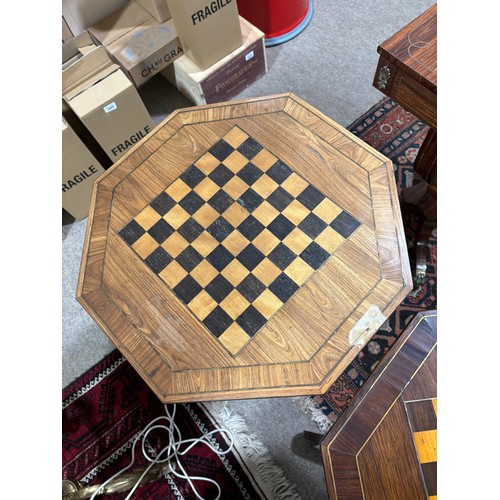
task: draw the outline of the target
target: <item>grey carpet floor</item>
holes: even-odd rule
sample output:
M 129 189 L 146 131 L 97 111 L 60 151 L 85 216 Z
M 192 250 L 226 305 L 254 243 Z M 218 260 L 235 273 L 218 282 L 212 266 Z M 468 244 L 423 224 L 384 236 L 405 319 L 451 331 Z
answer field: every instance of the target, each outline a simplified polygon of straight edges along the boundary
M 312 20 L 305 30 L 297 37 L 281 45 L 267 48 L 268 73 L 240 94 L 238 98 L 255 97 L 292 91 L 345 128 L 384 96 L 371 85 L 378 60 L 377 46 L 436 2 L 429 0 L 374 0 L 370 2 L 315 0 Z M 231 401 L 228 405 L 244 418 L 255 437 L 265 445 L 304 499 L 326 500 L 327 496 L 323 471 L 318 450 L 312 449 L 302 438 L 303 430 L 319 431 L 311 419 L 299 410 L 290 397 Z M 75 298 L 76 287 L 87 220 L 62 225 L 66 237 L 62 243 L 62 386 L 65 386 L 114 349 L 113 345 L 78 303 Z M 159 74 L 145 84 L 139 91 L 155 123 L 160 123 L 172 110 L 193 105 Z

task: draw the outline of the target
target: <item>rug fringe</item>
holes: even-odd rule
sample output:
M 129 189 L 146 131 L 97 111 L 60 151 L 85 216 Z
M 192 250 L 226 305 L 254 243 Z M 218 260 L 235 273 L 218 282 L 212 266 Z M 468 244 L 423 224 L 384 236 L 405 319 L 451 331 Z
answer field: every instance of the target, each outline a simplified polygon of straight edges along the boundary
M 255 435 L 249 433 L 249 429 L 245 421 L 241 416 L 236 414 L 227 406 L 226 402 L 217 402 L 203 403 L 203 406 L 223 425 L 232 433 L 235 440 L 235 446 L 239 449 L 240 453 L 246 457 L 245 462 L 247 466 L 256 468 L 254 476 L 259 477 L 262 481 L 261 487 L 264 491 L 269 499 L 282 500 L 301 500 L 300 494 L 296 491 L 295 487 L 287 478 L 283 470 L 275 463 L 266 446 L 262 443 L 255 439 Z
M 303 413 L 310 416 L 312 421 L 316 424 L 321 431 L 325 432 L 329 430 L 332 425 L 332 423 L 325 414 L 320 407 L 319 408 L 310 396 L 299 396 L 291 398 L 294 402 Z

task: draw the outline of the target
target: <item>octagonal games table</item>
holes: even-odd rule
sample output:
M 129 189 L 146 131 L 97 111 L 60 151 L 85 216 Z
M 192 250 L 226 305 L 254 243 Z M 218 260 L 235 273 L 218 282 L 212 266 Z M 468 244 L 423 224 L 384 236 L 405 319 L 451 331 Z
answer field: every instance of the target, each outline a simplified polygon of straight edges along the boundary
M 412 288 L 412 281 L 392 165 L 389 160 L 292 93 L 176 110 L 94 183 L 76 298 L 164 403 L 315 394 L 325 392 Z

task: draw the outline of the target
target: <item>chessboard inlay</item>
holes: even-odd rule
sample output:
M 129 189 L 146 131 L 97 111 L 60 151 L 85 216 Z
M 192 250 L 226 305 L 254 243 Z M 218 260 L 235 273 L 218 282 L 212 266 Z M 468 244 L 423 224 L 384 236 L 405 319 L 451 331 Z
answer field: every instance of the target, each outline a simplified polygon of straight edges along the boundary
M 176 179 L 118 232 L 144 262 L 175 294 L 233 356 L 241 349 L 329 258 L 335 251 L 361 225 L 357 220 L 238 127 L 234 127 Z
M 432 398 L 405 402 L 406 409 L 409 422 L 413 437 L 419 463 L 422 473 L 423 479 L 429 500 L 437 500 L 437 398 Z

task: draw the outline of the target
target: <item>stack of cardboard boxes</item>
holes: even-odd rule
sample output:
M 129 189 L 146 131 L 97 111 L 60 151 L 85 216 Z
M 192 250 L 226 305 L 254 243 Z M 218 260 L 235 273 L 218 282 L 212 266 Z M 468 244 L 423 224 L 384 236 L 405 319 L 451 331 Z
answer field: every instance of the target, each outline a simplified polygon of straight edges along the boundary
M 62 160 L 62 174 L 63 208 L 77 220 L 87 216 L 93 183 L 97 176 L 118 159 L 153 128 L 153 122 L 135 87 L 119 66 L 113 62 L 104 48 L 94 44 L 88 33 L 84 32 L 63 46 L 62 85 L 63 113 Z M 80 176 L 76 182 L 74 175 Z M 90 175 L 82 175 L 85 171 Z
M 197 105 L 208 104 L 229 100 L 267 73 L 264 33 L 239 16 L 236 0 L 192 0 L 188 2 L 181 0 L 167 0 L 185 54 L 161 72 L 175 87 Z
M 130 1 L 116 0 L 114 13 L 107 10 L 103 19 L 96 20 L 96 15 L 86 17 L 94 21 L 90 26 L 83 21 L 76 28 L 73 22 L 72 31 L 81 31 L 63 44 L 62 56 L 63 126 L 63 209 L 77 219 L 87 217 L 94 180 L 120 158 L 153 129 L 153 123 L 137 89 L 155 75 L 161 74 L 196 105 L 207 104 L 229 100 L 267 72 L 263 33 L 238 15 L 236 0 L 189 0 L 136 0 Z M 70 4 L 71 0 L 63 0 L 63 10 Z

